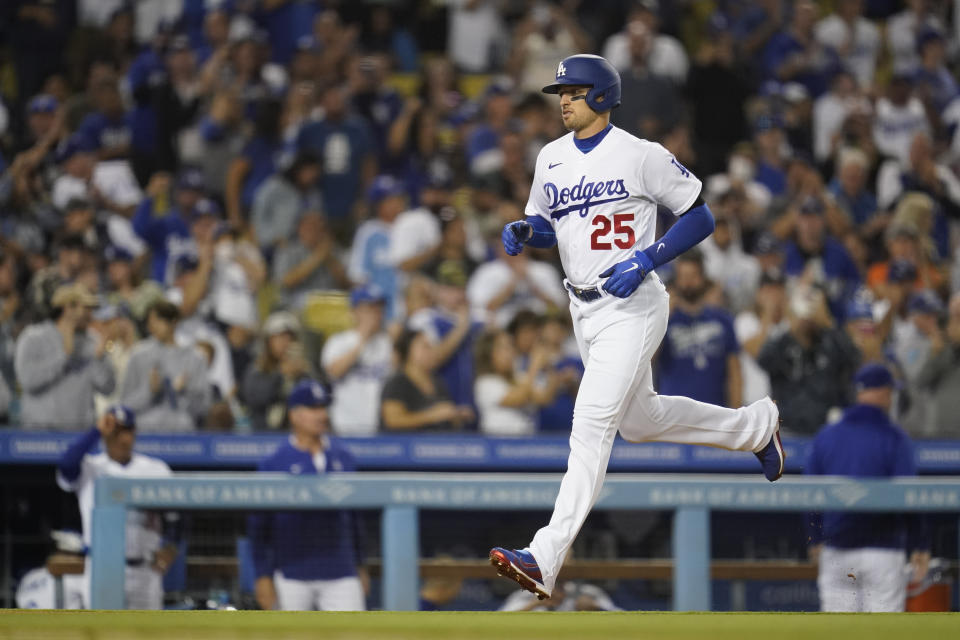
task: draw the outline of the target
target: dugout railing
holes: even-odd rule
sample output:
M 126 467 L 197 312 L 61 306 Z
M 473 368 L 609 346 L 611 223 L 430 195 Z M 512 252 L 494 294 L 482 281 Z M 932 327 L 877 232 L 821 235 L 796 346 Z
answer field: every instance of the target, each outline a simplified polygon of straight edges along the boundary
M 92 607 L 98 609 L 124 609 L 125 527 L 127 509 L 214 510 L 381 509 L 382 602 L 386 610 L 415 610 L 418 606 L 419 555 L 419 510 L 550 510 L 561 482 L 559 475 L 497 474 L 378 473 L 372 472 L 311 476 L 257 473 L 229 474 L 179 474 L 169 478 L 144 479 L 105 477 L 97 480 L 92 525 Z M 840 478 L 785 478 L 773 485 L 753 476 L 612 474 L 608 476 L 595 509 L 673 511 L 672 550 L 673 606 L 675 610 L 710 610 L 710 514 L 711 510 L 786 512 L 827 511 L 960 513 L 960 478 L 934 477 L 876 480 Z

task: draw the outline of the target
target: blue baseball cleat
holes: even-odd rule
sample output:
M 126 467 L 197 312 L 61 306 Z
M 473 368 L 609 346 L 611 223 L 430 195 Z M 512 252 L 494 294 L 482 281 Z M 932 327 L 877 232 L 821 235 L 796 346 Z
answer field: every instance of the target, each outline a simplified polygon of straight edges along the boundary
M 782 476 L 784 468 L 786 455 L 781 442 L 780 433 L 780 424 L 778 420 L 778 424 L 774 433 L 767 445 L 755 454 L 761 463 L 763 472 L 767 480 L 773 482 L 777 480 Z
M 530 552 L 519 550 L 512 550 L 496 547 L 489 552 L 490 563 L 496 568 L 499 575 L 506 577 L 515 581 L 523 588 L 533 593 L 541 600 L 549 598 L 551 594 L 544 586 L 541 572 L 537 563 Z

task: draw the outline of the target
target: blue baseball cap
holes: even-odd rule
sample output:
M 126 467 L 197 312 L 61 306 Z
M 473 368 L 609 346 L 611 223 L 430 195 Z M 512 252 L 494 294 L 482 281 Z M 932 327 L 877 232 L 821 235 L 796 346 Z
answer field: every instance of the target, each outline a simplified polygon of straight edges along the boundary
M 372 204 L 376 204 L 388 197 L 397 195 L 401 195 L 405 193 L 404 185 L 398 180 L 391 175 L 383 174 L 375 178 L 368 190 L 368 198 Z
M 104 258 L 106 262 L 113 262 L 117 261 L 126 262 L 132 262 L 134 259 L 133 255 L 125 248 L 115 245 L 109 245 L 104 251 Z
M 944 304 L 936 293 L 930 290 L 925 290 L 914 294 L 910 299 L 908 303 L 908 312 L 935 314 L 933 315 L 941 315 L 945 312 Z
M 136 421 L 135 412 L 126 406 L 117 404 L 112 406 L 106 411 L 106 415 L 111 415 L 115 418 L 117 426 L 131 430 L 135 429 L 136 425 Z
M 874 320 L 872 306 L 868 300 L 855 298 L 847 304 L 846 311 L 846 321 L 865 320 Z
M 779 253 L 781 250 L 781 245 L 779 240 L 771 233 L 767 232 L 763 232 L 757 239 L 754 249 L 754 253 L 757 255 L 764 255 L 774 253 Z
M 891 262 L 888 269 L 888 274 L 887 281 L 901 283 L 905 282 L 911 282 L 915 280 L 917 275 L 917 271 L 915 265 L 909 261 L 902 259 L 898 259 Z
M 938 30 L 934 28 L 927 28 L 918 35 L 916 39 L 916 47 L 917 53 L 922 54 L 924 48 L 928 43 L 935 42 L 944 43 L 945 41 L 944 35 Z
M 782 120 L 779 116 L 771 114 L 762 114 L 754 120 L 753 127 L 755 133 L 759 133 L 774 129 L 783 129 L 783 124 Z
M 188 271 L 192 271 L 198 268 L 199 262 L 197 256 L 191 253 L 186 253 L 177 257 L 174 264 L 174 270 L 177 275 Z
M 296 385 L 288 397 L 287 404 L 288 409 L 292 409 L 299 406 L 304 406 L 313 408 L 330 406 L 332 399 L 332 394 L 330 389 L 324 384 L 315 380 L 304 380 Z
M 180 189 L 187 189 L 201 191 L 205 191 L 205 177 L 203 171 L 196 167 L 186 167 L 179 173 L 176 186 Z
M 55 97 L 49 94 L 38 94 L 29 101 L 27 108 L 28 114 L 41 113 L 52 113 L 59 107 L 58 102 Z
M 311 35 L 304 35 L 298 38 L 295 43 L 295 48 L 296 52 L 306 52 L 315 53 L 320 51 L 321 47 L 317 39 Z
M 350 297 L 350 304 L 355 307 L 360 304 L 367 303 L 384 303 L 387 298 L 386 294 L 380 287 L 370 284 L 355 287 L 351 292 Z
M 167 52 L 175 52 L 190 51 L 191 47 L 189 37 L 185 34 L 177 34 L 171 38 L 167 48 Z
M 77 153 L 93 153 L 99 148 L 95 141 L 81 133 L 75 133 L 66 140 L 58 149 L 56 153 L 56 159 L 58 163 L 64 163 Z
M 514 91 L 514 82 L 507 76 L 499 76 L 489 82 L 485 89 L 483 97 L 484 101 L 497 96 L 511 96 Z
M 203 198 L 196 203 L 191 214 L 191 218 L 195 220 L 202 217 L 210 216 L 220 218 L 221 216 L 221 211 L 219 205 L 214 201 L 208 198 Z
M 809 196 L 804 199 L 800 206 L 799 213 L 802 214 L 823 215 L 825 210 L 823 202 L 821 199 L 815 196 Z
M 856 372 L 854 379 L 854 384 L 857 391 L 877 388 L 892 387 L 896 386 L 892 373 L 885 365 L 877 363 L 871 363 L 863 366 Z

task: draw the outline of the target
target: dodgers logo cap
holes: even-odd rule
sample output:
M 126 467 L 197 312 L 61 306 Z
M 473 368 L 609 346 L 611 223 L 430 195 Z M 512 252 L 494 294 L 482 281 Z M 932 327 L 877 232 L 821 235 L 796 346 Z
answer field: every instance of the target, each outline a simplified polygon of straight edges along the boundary
M 111 415 L 115 418 L 117 426 L 126 429 L 135 429 L 136 423 L 135 413 L 128 407 L 119 404 L 111 406 L 107 411 L 106 414 Z
M 288 409 L 292 409 L 299 406 L 304 406 L 313 408 L 330 406 L 332 399 L 332 395 L 329 388 L 324 384 L 315 380 L 304 380 L 296 385 L 289 395 L 287 403 Z

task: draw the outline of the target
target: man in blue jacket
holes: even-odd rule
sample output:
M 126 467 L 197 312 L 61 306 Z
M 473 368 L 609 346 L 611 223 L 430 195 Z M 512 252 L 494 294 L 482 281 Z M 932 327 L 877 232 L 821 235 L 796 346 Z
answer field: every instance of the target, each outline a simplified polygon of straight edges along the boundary
M 911 551 L 910 563 L 914 580 L 925 576 L 930 558 L 921 516 L 887 513 L 859 513 L 828 512 L 821 514 L 811 514 L 808 519 L 812 558 L 819 559 L 818 586 L 822 611 L 904 611 L 908 574 L 906 551 Z M 875 363 L 863 366 L 855 376 L 856 404 L 847 409 L 839 422 L 825 427 L 815 437 L 805 469 L 808 475 L 840 475 L 869 478 L 916 475 L 913 447 L 909 438 L 889 417 L 894 387 L 893 375 L 884 365 Z
M 303 610 L 365 610 L 365 594 L 370 580 L 362 567 L 364 538 L 357 515 L 351 511 L 335 510 L 268 512 L 251 515 L 247 521 L 256 576 L 255 596 L 262 609 Z M 288 398 L 287 404 L 291 433 L 289 440 L 258 466 L 260 471 L 299 474 L 315 474 L 356 470 L 354 460 L 348 451 L 329 438 L 329 411 L 332 395 L 328 386 L 313 380 L 305 380 L 295 387 Z

